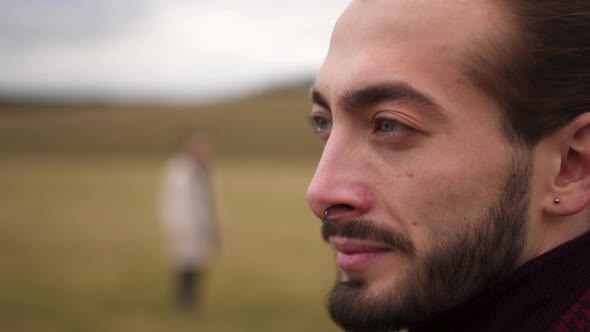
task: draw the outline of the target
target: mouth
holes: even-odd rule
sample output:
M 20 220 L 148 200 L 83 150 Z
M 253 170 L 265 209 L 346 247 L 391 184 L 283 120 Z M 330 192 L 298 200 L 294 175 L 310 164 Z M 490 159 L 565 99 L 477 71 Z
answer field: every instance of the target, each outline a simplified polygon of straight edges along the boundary
M 336 261 L 338 266 L 345 271 L 360 271 L 368 268 L 375 264 L 377 264 L 379 260 L 383 259 L 389 254 L 393 253 L 393 249 L 387 245 L 379 242 L 360 240 L 351 238 L 335 237 L 330 237 L 329 241 L 337 252 Z

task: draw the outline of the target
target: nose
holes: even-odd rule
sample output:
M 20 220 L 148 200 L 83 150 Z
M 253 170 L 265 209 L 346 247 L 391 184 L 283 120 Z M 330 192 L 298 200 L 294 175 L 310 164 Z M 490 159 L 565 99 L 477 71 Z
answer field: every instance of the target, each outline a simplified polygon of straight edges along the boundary
M 348 141 L 337 141 L 337 137 L 331 137 L 326 144 L 320 161 L 307 191 L 307 198 L 308 204 L 315 215 L 321 220 L 327 219 L 332 223 L 359 217 L 369 210 L 371 203 L 370 187 L 367 179 L 371 176 L 365 173 L 367 170 L 366 165 L 367 159 L 362 157 Z M 324 215 L 328 210 L 328 216 Z

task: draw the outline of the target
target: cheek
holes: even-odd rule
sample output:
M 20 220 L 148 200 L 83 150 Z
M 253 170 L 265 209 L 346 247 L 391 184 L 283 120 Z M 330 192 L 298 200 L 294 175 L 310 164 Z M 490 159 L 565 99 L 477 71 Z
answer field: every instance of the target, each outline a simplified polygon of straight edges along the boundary
M 397 218 L 406 231 L 417 241 L 425 241 L 438 234 L 452 232 L 462 228 L 471 222 L 476 222 L 491 204 L 496 201 L 504 184 L 505 174 L 498 170 L 505 169 L 505 166 L 493 165 L 475 167 L 471 163 L 459 162 L 434 163 L 432 167 L 413 167 L 405 170 L 399 174 L 398 185 L 395 192 L 396 202 L 390 209 L 397 214 Z

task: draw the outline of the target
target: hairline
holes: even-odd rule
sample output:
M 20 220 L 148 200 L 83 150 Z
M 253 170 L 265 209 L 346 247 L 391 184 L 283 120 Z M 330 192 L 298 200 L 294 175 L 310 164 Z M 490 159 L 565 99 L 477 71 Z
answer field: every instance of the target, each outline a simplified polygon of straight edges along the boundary
M 512 12 L 510 7 L 504 0 L 495 0 L 494 5 L 495 9 L 499 11 L 504 28 L 486 32 L 488 38 L 475 40 L 471 47 L 462 53 L 463 62 L 461 66 L 463 72 L 478 89 L 496 101 L 502 110 L 501 119 L 502 128 L 505 139 L 511 144 L 532 147 L 514 125 L 511 119 L 516 113 L 521 111 L 515 101 L 519 92 L 516 88 L 520 85 L 515 80 L 523 76 L 521 72 L 515 74 L 515 71 L 524 70 L 522 66 L 525 61 L 517 59 L 526 54 L 524 32 L 516 17 Z M 512 81 L 505 76 L 509 71 Z

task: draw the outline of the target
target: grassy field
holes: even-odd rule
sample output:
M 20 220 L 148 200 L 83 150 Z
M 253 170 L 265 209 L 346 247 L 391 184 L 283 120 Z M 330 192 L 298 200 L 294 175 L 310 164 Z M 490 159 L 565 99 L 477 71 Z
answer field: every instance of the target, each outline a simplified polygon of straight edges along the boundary
M 180 138 L 190 132 L 197 131 L 207 133 L 215 143 L 218 155 L 222 156 L 241 157 L 297 156 L 316 157 L 320 151 L 320 146 L 306 123 L 310 108 L 307 88 L 303 88 L 281 91 L 206 106 L 182 105 L 101 105 L 59 106 L 50 105 L 31 107 L 26 105 L 17 107 L 0 104 L 0 154 L 42 153 L 46 154 L 125 155 L 168 155 L 177 144 Z
M 223 248 L 206 281 L 206 293 L 201 315 L 190 320 L 176 314 L 170 304 L 167 271 L 155 206 L 161 159 L 146 159 L 62 157 L 58 158 L 13 156 L 0 161 L 0 250 L 0 331 L 200 331 L 335 331 L 324 311 L 325 294 L 333 278 L 334 270 L 330 251 L 320 240 L 318 223 L 307 210 L 304 198 L 305 187 L 312 173 L 314 163 L 305 161 L 247 160 L 227 160 L 218 162 L 215 180 L 222 215 Z
M 308 108 L 305 91 L 278 93 L 194 110 L 189 107 L 157 107 L 146 109 L 102 107 L 64 110 L 58 107 L 0 108 L 0 282 L 0 331 L 203 331 L 222 332 L 245 331 L 337 331 L 324 310 L 325 297 L 335 275 L 335 267 L 330 249 L 320 241 L 319 223 L 310 213 L 305 202 L 305 192 L 320 151 L 304 124 Z M 169 279 L 156 207 L 160 170 L 180 132 L 193 129 L 207 130 L 218 146 L 214 181 L 222 219 L 223 247 L 205 281 L 205 295 L 202 310 L 197 317 L 181 316 L 174 310 L 170 298 Z

